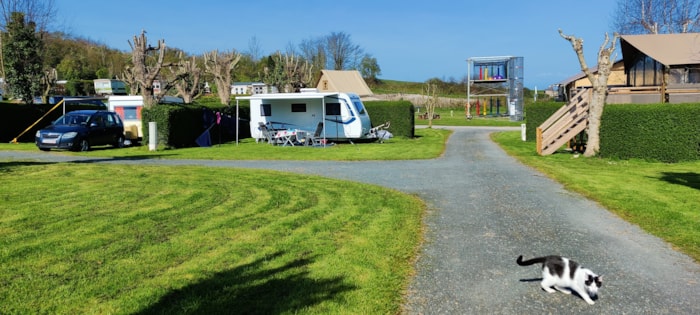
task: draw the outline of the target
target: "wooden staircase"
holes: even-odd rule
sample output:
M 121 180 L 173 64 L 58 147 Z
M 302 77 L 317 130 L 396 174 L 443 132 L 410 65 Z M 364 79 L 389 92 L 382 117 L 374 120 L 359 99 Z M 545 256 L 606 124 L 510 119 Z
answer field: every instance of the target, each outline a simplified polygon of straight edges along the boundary
M 562 107 L 536 129 L 537 145 L 537 153 L 540 155 L 548 155 L 554 153 L 562 146 L 586 129 L 588 122 L 588 112 L 591 93 L 590 89 L 582 89 L 571 98 L 570 102 Z

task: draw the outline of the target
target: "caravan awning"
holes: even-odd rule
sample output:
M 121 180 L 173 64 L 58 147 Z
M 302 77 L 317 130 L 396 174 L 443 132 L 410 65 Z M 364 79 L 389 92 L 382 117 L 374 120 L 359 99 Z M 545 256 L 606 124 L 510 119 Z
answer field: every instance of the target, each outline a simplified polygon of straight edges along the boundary
M 329 93 L 309 92 L 303 92 L 301 93 L 285 93 L 263 94 L 259 94 L 247 96 L 236 97 L 236 99 L 243 99 L 247 100 L 256 99 L 267 100 L 288 99 L 321 99 L 327 96 L 338 95 L 338 93 L 328 92 Z

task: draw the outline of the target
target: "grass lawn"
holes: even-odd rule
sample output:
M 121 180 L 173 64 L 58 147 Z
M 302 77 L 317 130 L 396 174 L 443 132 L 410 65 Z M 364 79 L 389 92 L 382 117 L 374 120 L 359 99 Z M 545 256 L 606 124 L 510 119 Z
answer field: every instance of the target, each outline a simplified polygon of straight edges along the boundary
M 440 119 L 433 119 L 431 123 L 435 126 L 519 126 L 526 122 L 522 121 L 510 121 L 510 117 L 475 116 L 474 113 L 472 119 L 466 119 L 464 109 L 436 108 L 435 113 L 440 115 Z M 416 113 L 415 122 L 416 125 L 428 125 L 428 120 L 418 118 L 418 113 Z
M 174 159 L 244 160 L 344 160 L 348 161 L 359 160 L 404 160 L 433 158 L 440 155 L 445 149 L 445 141 L 449 135 L 450 131 L 439 129 L 417 128 L 413 139 L 395 137 L 387 140 L 382 143 L 377 142 L 357 144 L 342 143 L 322 148 L 317 147 L 289 146 L 274 146 L 263 143 L 257 143 L 251 138 L 241 140 L 238 145 L 230 143 L 204 148 L 197 147 L 172 150 L 162 148 L 156 151 L 149 151 L 147 145 L 117 149 L 113 149 L 108 146 L 103 148 L 98 147 L 88 152 L 52 151 L 46 154 L 66 154 L 83 156 L 131 158 L 158 157 Z M 40 152 L 33 143 L 22 143 L 18 144 L 0 143 L 0 150 L 18 150 Z
M 52 163 L 0 162 L 0 310 L 0 314 L 166 314 L 190 313 L 211 314 L 239 313 L 288 314 L 396 314 L 399 310 L 402 294 L 408 283 L 421 235 L 421 220 L 424 204 L 415 197 L 379 187 L 316 177 L 257 170 L 185 167 L 134 166 L 72 163 Z
M 534 142 L 521 142 L 519 132 L 492 133 L 492 138 L 499 143 L 512 156 L 563 184 L 568 189 L 579 193 L 600 203 L 603 207 L 652 234 L 663 239 L 679 250 L 700 262 L 700 161 L 670 164 L 637 160 L 617 160 L 577 157 L 570 153 L 562 153 L 546 156 L 536 155 Z
M 25 161 L 0 161 L 0 314 L 27 313 L 73 314 L 96 313 L 228 313 L 381 314 L 398 313 L 422 234 L 421 223 L 425 205 L 414 197 L 381 187 L 310 176 L 255 170 L 195 167 L 133 166 L 80 163 L 44 163 Z M 493 138 L 511 155 L 600 204 L 700 261 L 700 162 L 669 164 L 633 160 L 627 161 L 578 157 L 565 153 L 542 157 L 535 153 L 534 143 L 520 141 L 520 131 L 493 133 Z M 442 154 L 449 131 L 434 129 L 416 129 L 417 139 L 392 139 L 383 144 L 339 145 L 328 148 L 275 147 L 250 141 L 211 147 L 149 152 L 146 147 L 43 154 L 67 154 L 129 158 L 151 157 L 201 159 L 289 159 L 296 160 L 425 159 Z M 0 144 L 0 150 L 39 150 L 32 144 Z

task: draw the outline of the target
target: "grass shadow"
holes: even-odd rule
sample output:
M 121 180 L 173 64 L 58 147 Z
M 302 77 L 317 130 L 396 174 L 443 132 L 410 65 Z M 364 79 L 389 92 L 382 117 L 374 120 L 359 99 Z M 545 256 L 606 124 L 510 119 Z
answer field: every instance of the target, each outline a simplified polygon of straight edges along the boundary
M 678 173 L 676 172 L 662 172 L 660 179 L 669 183 L 686 186 L 692 188 L 696 189 L 700 189 L 700 174 L 693 172 Z
M 277 253 L 229 270 L 214 274 L 210 277 L 202 281 L 171 292 L 165 295 L 155 304 L 136 314 L 178 314 L 182 313 L 197 314 L 273 314 L 302 312 L 306 308 L 327 300 L 331 300 L 344 292 L 355 289 L 354 285 L 347 285 L 341 277 L 326 279 L 310 278 L 305 270 L 313 259 L 304 258 L 290 261 L 279 267 L 269 268 L 270 264 L 276 265 L 277 260 L 282 259 L 283 253 Z

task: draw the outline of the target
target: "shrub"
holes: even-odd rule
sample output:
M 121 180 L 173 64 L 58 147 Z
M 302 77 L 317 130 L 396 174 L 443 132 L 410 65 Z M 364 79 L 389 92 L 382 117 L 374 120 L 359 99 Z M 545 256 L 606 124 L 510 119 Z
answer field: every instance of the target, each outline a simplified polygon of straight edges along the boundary
M 625 159 L 636 158 L 669 162 L 676 162 L 700 159 L 700 106 L 696 104 L 665 104 L 645 105 L 623 104 L 611 104 L 606 106 L 603 114 L 600 133 L 600 155 L 605 157 Z
M 414 107 L 412 103 L 408 101 L 368 101 L 363 102 L 369 114 L 373 127 L 380 125 L 388 121 L 392 124 L 388 130 L 395 136 L 400 137 L 413 138 L 415 134 L 415 122 Z

